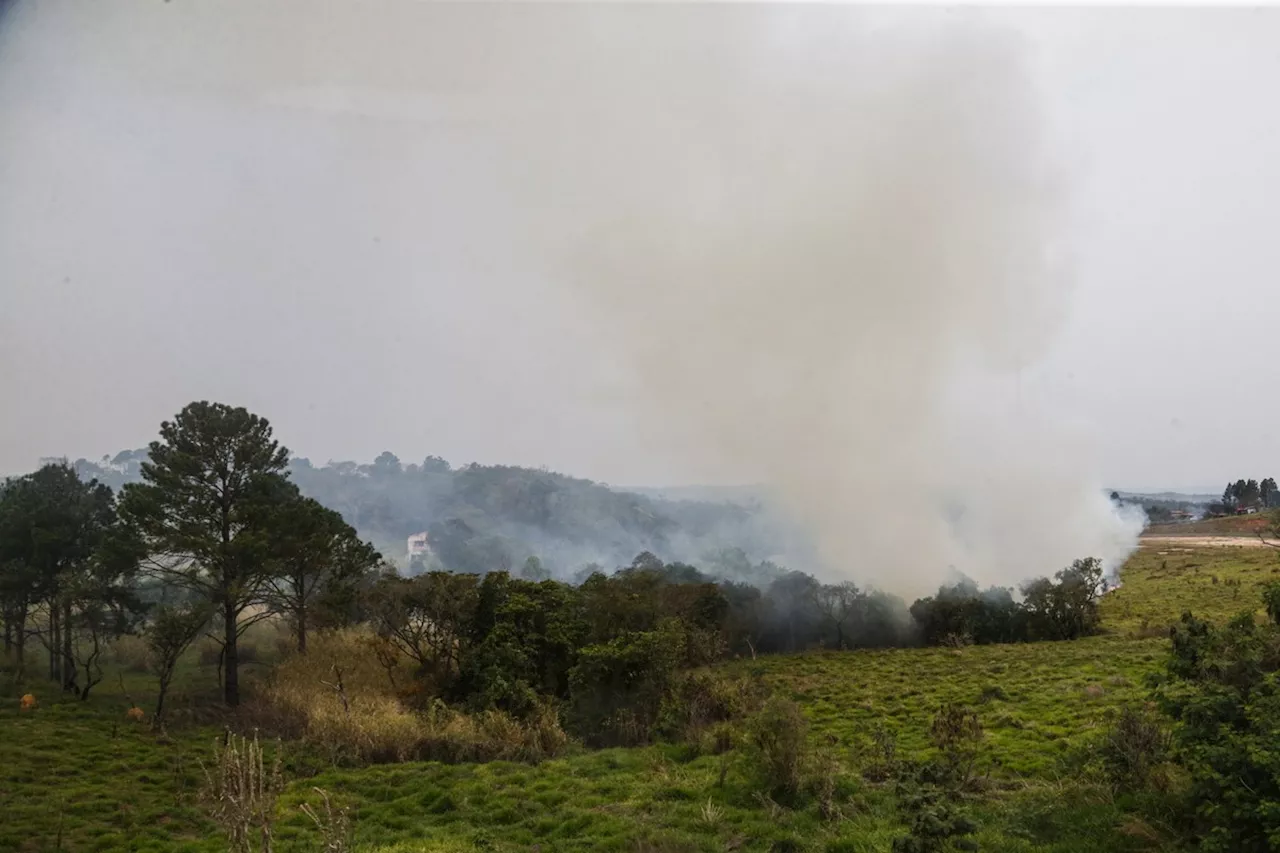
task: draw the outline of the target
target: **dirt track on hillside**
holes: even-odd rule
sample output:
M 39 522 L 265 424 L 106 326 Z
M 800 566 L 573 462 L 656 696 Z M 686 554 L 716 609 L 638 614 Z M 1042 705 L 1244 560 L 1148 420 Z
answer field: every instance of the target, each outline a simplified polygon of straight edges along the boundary
M 1140 537 L 1140 545 L 1150 547 L 1161 547 L 1173 549 L 1240 547 L 1248 548 L 1267 547 L 1264 543 L 1256 537 L 1241 536 L 1237 537 L 1227 536 L 1187 536 L 1156 535 Z M 1269 544 L 1280 548 L 1280 543 L 1269 539 Z

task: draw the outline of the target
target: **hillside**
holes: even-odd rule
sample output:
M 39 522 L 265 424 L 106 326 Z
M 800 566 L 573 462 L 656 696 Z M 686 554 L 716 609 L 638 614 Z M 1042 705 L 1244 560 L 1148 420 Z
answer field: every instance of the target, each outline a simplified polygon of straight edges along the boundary
M 979 849 L 995 851 L 1173 851 L 1181 849 L 1168 826 L 1147 823 L 1131 809 L 1134 804 L 1080 771 L 1080 763 L 1126 704 L 1146 699 L 1145 677 L 1161 668 L 1168 650 L 1167 627 L 1186 607 L 1218 621 L 1257 606 L 1260 585 L 1276 576 L 1276 555 L 1264 550 L 1220 549 L 1166 554 L 1143 548 L 1122 569 L 1123 586 L 1103 599 L 1103 634 L 1078 641 L 777 655 L 723 664 L 725 670 L 754 671 L 803 705 L 812 741 L 839 765 L 875 767 L 876 755 L 927 755 L 930 720 L 941 702 L 961 701 L 977 709 L 985 732 L 980 760 L 992 786 L 970 803 Z M 526 853 L 530 850 L 713 853 L 727 850 L 811 853 L 887 850 L 901 830 L 892 786 L 868 770 L 842 781 L 839 819 L 825 819 L 817 806 L 788 807 L 755 797 L 751 778 L 740 764 L 673 744 L 600 750 L 578 749 L 542 764 L 413 762 L 358 768 L 341 766 L 289 744 L 289 783 L 280 811 L 279 850 L 320 850 L 315 828 L 297 807 L 320 786 L 356 810 L 354 850 L 360 853 Z M 0 849 L 219 851 L 227 847 L 198 808 L 199 762 L 207 760 L 217 728 L 179 725 L 162 738 L 121 720 L 127 701 L 151 702 L 152 678 L 129 670 L 117 679 L 114 663 L 98 694 L 86 704 L 43 692 L 39 711 L 23 715 L 15 699 L 0 706 L 0 724 L 14 735 L 0 742 L 0 789 L 9 819 L 0 823 Z M 193 660 L 182 671 L 192 688 L 213 675 Z
M 696 562 L 710 572 L 731 576 L 753 576 L 762 571 L 760 564 L 797 539 L 764 511 L 759 502 L 675 499 L 615 490 L 595 482 L 540 469 L 472 464 L 456 468 L 437 456 L 406 465 L 388 451 L 369 464 L 334 461 L 320 467 L 299 456 L 290 461 L 290 475 L 302 493 L 341 513 L 347 522 L 391 559 L 408 568 L 406 539 L 426 530 L 432 547 L 430 557 L 415 569 L 437 565 L 457 571 L 483 572 L 499 567 L 517 571 L 533 556 L 554 576 L 571 577 L 593 564 L 609 568 L 628 564 L 641 552 L 649 551 L 666 561 Z M 73 463 L 82 477 L 94 477 L 115 489 L 139 478 L 147 450 L 137 449 L 95 462 L 81 459 Z
M 1274 509 L 1250 515 L 1235 515 L 1216 518 L 1209 518 L 1187 523 L 1153 524 L 1144 531 L 1144 535 L 1175 536 L 1226 536 L 1255 537 L 1260 533 L 1269 535 L 1280 523 L 1280 510 Z

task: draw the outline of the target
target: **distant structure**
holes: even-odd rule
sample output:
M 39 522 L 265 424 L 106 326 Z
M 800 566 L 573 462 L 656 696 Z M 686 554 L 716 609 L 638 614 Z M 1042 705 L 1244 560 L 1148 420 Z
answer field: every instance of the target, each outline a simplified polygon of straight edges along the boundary
M 429 541 L 427 532 L 421 532 L 409 536 L 407 540 L 407 551 L 410 558 L 421 555 L 426 554 L 430 549 Z

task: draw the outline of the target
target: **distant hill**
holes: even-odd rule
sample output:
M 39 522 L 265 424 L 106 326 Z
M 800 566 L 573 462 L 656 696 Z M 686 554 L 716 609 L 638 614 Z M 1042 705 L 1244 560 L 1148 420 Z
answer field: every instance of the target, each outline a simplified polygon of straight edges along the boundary
M 457 468 L 436 457 L 406 465 L 388 451 L 369 464 L 335 461 L 319 467 L 304 457 L 290 460 L 290 476 L 302 492 L 335 510 L 388 557 L 408 568 L 407 538 L 426 531 L 431 545 L 429 556 L 412 567 L 418 570 L 438 565 L 459 571 L 520 570 L 532 556 L 554 575 L 569 578 L 593 564 L 609 569 L 628 564 L 646 550 L 665 560 L 693 562 L 714 573 L 749 578 L 772 569 L 760 564 L 776 554 L 779 544 L 796 538 L 765 514 L 758 500 L 742 501 L 689 499 L 690 492 L 654 490 L 649 494 L 615 490 L 595 482 L 540 469 L 472 464 Z M 81 458 L 74 463 L 82 478 L 95 477 L 116 489 L 139 478 L 148 451 L 139 448 L 93 462 Z
M 1121 490 L 1116 490 L 1122 498 L 1138 500 L 1147 499 L 1154 501 L 1173 503 L 1202 504 L 1208 504 L 1221 499 L 1221 492 L 1215 493 L 1185 493 L 1169 491 L 1153 493 L 1139 492 L 1132 492 Z

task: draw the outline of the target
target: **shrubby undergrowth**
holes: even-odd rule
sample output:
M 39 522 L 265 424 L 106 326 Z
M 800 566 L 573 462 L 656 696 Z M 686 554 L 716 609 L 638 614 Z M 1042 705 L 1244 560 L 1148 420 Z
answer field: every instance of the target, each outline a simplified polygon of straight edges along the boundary
M 315 636 L 307 654 L 290 657 L 277 668 L 272 678 L 242 710 L 243 721 L 277 736 L 311 743 L 336 764 L 386 763 L 413 760 L 467 761 L 508 760 L 537 761 L 560 754 L 569 743 L 553 708 L 543 705 L 520 720 L 505 712 L 492 709 L 469 713 L 449 707 L 436 698 L 422 703 L 413 689 L 398 688 L 377 653 L 375 636 L 353 629 Z

